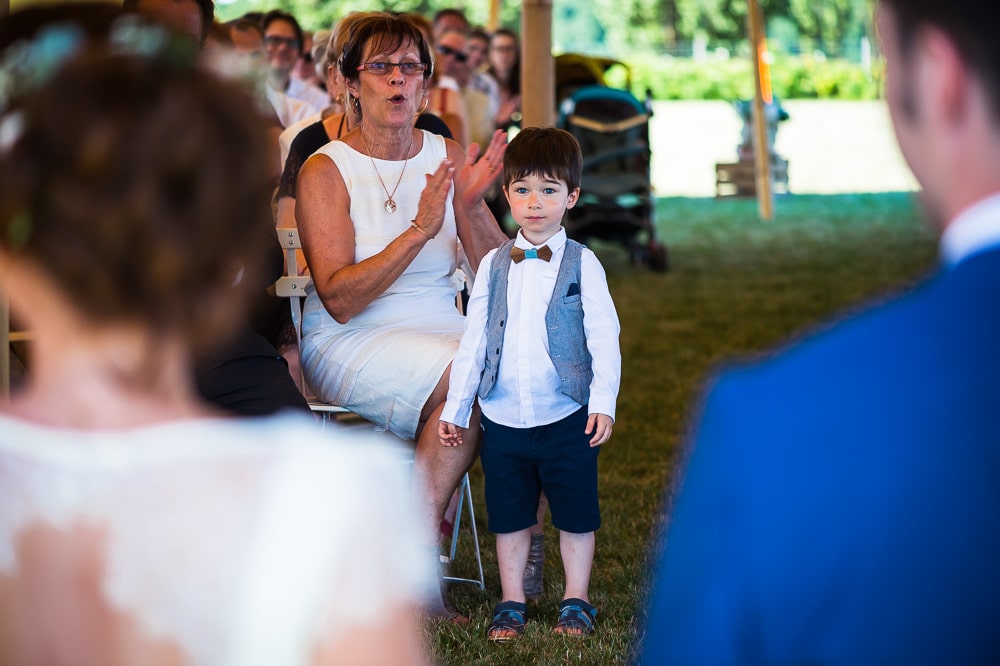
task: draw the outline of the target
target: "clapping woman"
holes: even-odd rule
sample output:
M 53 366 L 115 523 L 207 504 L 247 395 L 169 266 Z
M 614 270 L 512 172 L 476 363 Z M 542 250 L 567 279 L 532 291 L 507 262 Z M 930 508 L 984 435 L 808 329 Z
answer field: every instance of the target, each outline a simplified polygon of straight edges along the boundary
M 412 127 L 423 101 L 432 67 L 431 53 L 421 33 L 406 16 L 379 14 L 356 22 L 338 63 L 349 93 L 348 110 L 357 115 L 357 129 L 326 145 L 305 162 L 299 175 L 296 216 L 315 287 L 306 300 L 303 329 L 302 363 L 307 381 L 320 398 L 346 407 L 405 439 L 417 439 L 415 470 L 427 489 L 426 524 L 438 526 L 454 487 L 475 458 L 477 447 L 443 448 L 436 437 L 437 419 L 446 397 L 448 370 L 465 324 L 455 307 L 454 274 L 458 239 L 475 269 L 483 255 L 505 239 L 481 197 L 498 175 L 504 147 L 502 135 L 497 132 L 482 158 L 473 164 L 478 150 L 472 147 L 467 158 L 458 144 Z

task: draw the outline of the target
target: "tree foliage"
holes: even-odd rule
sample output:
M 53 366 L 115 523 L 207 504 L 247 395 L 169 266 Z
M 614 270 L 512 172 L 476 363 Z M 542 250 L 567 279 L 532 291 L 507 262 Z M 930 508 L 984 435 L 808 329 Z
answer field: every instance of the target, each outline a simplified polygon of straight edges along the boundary
M 589 2 L 574 0 L 553 0 L 553 42 L 556 51 L 574 51 L 625 56 L 635 53 L 677 51 L 697 39 L 710 48 L 717 46 L 731 48 L 746 41 L 747 0 L 593 0 Z M 786 37 L 781 40 L 803 51 L 818 49 L 837 55 L 848 40 L 856 41 L 870 32 L 870 19 L 874 0 L 759 0 L 768 26 L 779 26 Z M 370 0 L 219 0 L 217 15 L 224 21 L 252 10 L 284 9 L 294 14 L 306 30 L 328 28 L 340 17 L 351 11 L 367 11 L 374 7 Z M 382 0 L 378 5 L 380 9 L 421 13 L 429 17 L 443 7 L 462 7 L 474 24 L 484 25 L 488 22 L 489 0 Z M 520 31 L 521 0 L 502 0 L 500 17 L 501 25 Z
M 710 41 L 731 43 L 745 38 L 746 26 L 747 4 L 746 0 L 677 0 L 677 7 L 679 18 L 678 33 L 689 40 L 702 35 Z
M 867 30 L 873 7 L 873 0 L 789 0 L 789 14 L 798 27 L 801 36 L 813 42 L 817 47 L 829 52 L 838 52 L 846 40 L 860 38 Z

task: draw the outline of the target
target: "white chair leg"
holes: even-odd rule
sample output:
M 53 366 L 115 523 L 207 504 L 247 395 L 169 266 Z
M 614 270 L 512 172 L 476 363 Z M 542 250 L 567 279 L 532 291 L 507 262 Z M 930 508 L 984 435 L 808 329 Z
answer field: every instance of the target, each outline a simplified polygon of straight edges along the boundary
M 443 579 L 448 582 L 456 582 L 471 583 L 477 585 L 481 590 L 485 590 L 485 581 L 478 538 L 478 534 L 474 511 L 473 498 L 468 474 L 466 473 L 463 477 L 459 487 L 459 496 L 456 514 L 452 532 L 450 549 L 446 564 L 454 562 L 458 547 L 459 533 L 464 509 L 468 508 L 468 517 L 471 529 L 474 552 L 477 568 L 478 578 L 466 578 L 451 576 L 444 576 Z

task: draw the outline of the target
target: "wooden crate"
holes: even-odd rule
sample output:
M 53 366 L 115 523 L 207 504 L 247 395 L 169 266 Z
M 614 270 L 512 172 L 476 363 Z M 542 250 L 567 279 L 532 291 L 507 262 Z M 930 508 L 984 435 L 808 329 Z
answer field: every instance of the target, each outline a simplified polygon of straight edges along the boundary
M 716 197 L 735 196 L 755 196 L 756 192 L 755 175 L 755 166 L 753 160 L 728 163 L 716 163 Z M 773 156 L 771 162 L 773 193 L 778 194 L 788 193 L 788 161 L 782 158 Z

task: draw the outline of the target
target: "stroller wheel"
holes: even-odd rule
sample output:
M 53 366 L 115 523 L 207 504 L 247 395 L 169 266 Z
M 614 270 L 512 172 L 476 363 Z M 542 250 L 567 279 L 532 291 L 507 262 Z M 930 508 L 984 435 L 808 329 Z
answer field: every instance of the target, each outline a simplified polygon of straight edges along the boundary
M 651 269 L 658 272 L 666 272 L 669 267 L 669 258 L 666 246 L 658 243 L 651 243 L 648 249 L 646 260 Z

